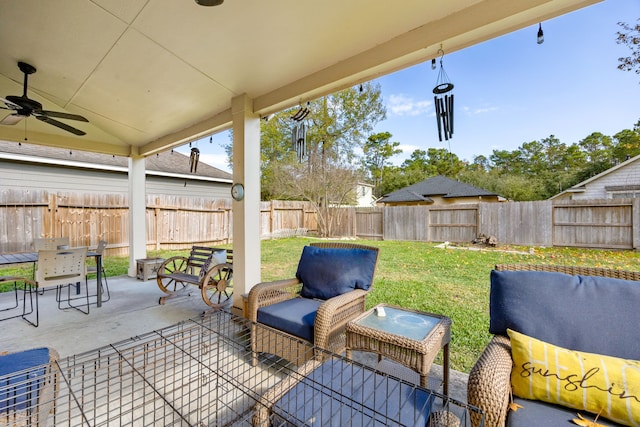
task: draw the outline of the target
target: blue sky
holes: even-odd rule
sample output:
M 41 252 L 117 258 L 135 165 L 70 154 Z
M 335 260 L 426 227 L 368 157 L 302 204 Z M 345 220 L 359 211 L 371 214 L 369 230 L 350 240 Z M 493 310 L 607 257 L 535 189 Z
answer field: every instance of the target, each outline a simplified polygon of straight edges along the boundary
M 440 61 L 436 70 L 432 70 L 429 61 L 378 79 L 387 111 L 387 119 L 376 126 L 376 132 L 391 132 L 393 141 L 399 142 L 403 153 L 390 160 L 399 166 L 415 149 L 442 148 L 450 150 L 461 159 L 471 161 L 475 155 L 490 156 L 493 150 L 514 150 L 521 144 L 555 135 L 562 143 L 575 144 L 593 132 L 613 135 L 623 129 L 631 129 L 640 118 L 640 74 L 617 70 L 618 58 L 631 54 L 629 48 L 615 43 L 619 20 L 633 25 L 640 16 L 640 0 L 605 0 L 605 1 L 542 23 L 545 40 L 540 46 L 536 42 L 538 24 L 466 49 L 448 54 L 444 45 L 442 63 L 450 81 L 454 84 L 455 104 L 454 108 L 455 132 L 449 141 L 439 141 L 434 113 L 432 88 L 436 85 Z M 214 135 L 212 145 L 207 139 L 197 142 L 202 161 L 224 170 L 229 170 L 222 145 L 229 142 L 228 132 Z M 188 154 L 188 146 L 178 150 Z

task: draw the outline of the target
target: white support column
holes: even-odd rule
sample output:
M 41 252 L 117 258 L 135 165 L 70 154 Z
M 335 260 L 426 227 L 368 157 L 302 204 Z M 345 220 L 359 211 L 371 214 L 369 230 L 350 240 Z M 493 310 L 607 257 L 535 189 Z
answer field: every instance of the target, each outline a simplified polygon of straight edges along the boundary
M 243 309 L 243 302 L 242 295 L 248 293 L 253 286 L 261 281 L 260 210 L 260 117 L 253 113 L 253 101 L 244 94 L 233 98 L 232 103 L 233 133 L 233 183 L 241 183 L 244 187 L 244 198 L 240 201 L 233 201 L 232 209 L 233 223 L 233 284 L 234 288 L 233 309 L 235 313 L 241 313 Z
M 129 203 L 129 263 L 128 276 L 132 277 L 136 277 L 136 259 L 141 259 L 146 258 L 146 188 L 145 181 L 146 177 L 144 157 L 138 155 L 137 147 L 132 147 L 132 151 L 128 163 L 129 170 L 128 181 L 129 187 L 128 191 Z

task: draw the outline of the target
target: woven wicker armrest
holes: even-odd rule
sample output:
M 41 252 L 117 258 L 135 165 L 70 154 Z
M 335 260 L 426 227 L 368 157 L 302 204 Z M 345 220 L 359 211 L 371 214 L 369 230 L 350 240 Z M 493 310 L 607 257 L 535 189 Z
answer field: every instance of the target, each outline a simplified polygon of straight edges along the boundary
M 365 311 L 365 306 L 367 291 L 356 289 L 326 300 L 326 301 L 320 305 L 316 315 L 315 324 L 314 345 L 320 348 L 329 349 L 329 343 L 331 335 L 343 334 L 346 326 L 347 322 Z M 339 348 L 330 348 L 331 351 L 339 353 L 344 350 L 344 346 L 340 344 Z M 344 344 L 344 340 L 340 340 L 341 344 Z
M 262 307 L 274 304 L 298 296 L 300 293 L 302 286 L 301 282 L 296 278 L 290 278 L 276 281 L 259 283 L 252 288 L 249 293 L 248 300 L 249 320 L 253 321 L 257 321 L 257 311 Z
M 509 337 L 495 335 L 491 340 L 477 361 L 469 374 L 467 396 L 468 403 L 478 407 L 484 411 L 485 417 L 485 426 L 505 426 L 511 389 L 510 376 L 512 368 L 511 347 Z M 480 420 L 474 419 L 472 414 L 472 425 L 477 426 Z

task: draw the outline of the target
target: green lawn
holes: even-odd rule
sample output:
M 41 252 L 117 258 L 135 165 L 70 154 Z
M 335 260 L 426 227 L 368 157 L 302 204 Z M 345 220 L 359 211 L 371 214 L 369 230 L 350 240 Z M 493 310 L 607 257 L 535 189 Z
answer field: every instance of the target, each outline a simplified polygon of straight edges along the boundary
M 380 257 L 373 290 L 368 297 L 368 308 L 382 302 L 446 315 L 452 319 L 451 365 L 453 369 L 468 372 L 490 338 L 488 331 L 488 311 L 489 275 L 493 265 L 500 263 L 526 263 L 588 266 L 632 270 L 640 269 L 640 254 L 632 251 L 616 251 L 557 248 L 534 248 L 533 254 L 529 253 L 529 247 L 500 247 L 480 250 L 471 246 L 466 249 L 438 248 L 435 243 L 392 241 L 368 241 L 362 240 L 357 242 L 380 247 Z M 315 239 L 295 237 L 284 239 L 262 241 L 262 281 L 293 277 L 303 246 Z M 126 274 L 128 257 L 106 257 L 105 262 L 108 276 Z M 0 275 L 31 275 L 31 265 L 20 269 L 0 269 Z M 159 252 L 149 251 L 148 257 L 160 256 L 166 258 L 174 254 L 187 254 L 188 251 Z

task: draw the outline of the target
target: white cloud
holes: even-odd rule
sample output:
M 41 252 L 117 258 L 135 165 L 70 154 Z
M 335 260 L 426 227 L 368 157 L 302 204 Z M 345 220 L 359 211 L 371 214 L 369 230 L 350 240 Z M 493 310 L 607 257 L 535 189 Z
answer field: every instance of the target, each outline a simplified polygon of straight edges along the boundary
M 497 107 L 489 107 L 487 106 L 473 109 L 467 106 L 465 106 L 461 109 L 468 115 L 478 115 L 487 113 L 495 111 L 499 110 L 498 109 Z
M 484 108 L 479 108 L 474 111 L 473 114 L 481 114 L 490 112 L 498 110 L 497 109 L 497 107 L 486 107 Z
M 427 113 L 431 109 L 432 101 L 428 100 L 415 100 L 412 98 L 402 94 L 395 95 L 391 95 L 387 104 L 387 107 L 392 114 L 399 116 L 416 116 Z
M 415 150 L 420 149 L 421 149 L 421 147 L 414 145 L 406 144 L 402 144 L 398 147 L 403 153 L 408 154 L 410 154 L 414 152 Z

